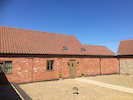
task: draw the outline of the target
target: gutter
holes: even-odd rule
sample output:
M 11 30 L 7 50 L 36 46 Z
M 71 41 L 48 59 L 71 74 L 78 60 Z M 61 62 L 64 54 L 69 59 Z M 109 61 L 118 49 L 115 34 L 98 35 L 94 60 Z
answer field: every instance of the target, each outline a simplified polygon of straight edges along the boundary
M 35 53 L 37 54 L 31 53 L 3 53 L 5 52 L 1 53 L 0 51 L 1 56 L 2 54 L 6 55 L 4 54 L 9 55 L 61 55 L 74 56 L 108 56 L 112 57 L 113 56 L 117 56 L 115 54 L 113 55 L 114 54 L 110 55 L 98 55 L 84 54 L 55 54 L 41 53 Z M 30 58 L 32 57 L 27 57 Z

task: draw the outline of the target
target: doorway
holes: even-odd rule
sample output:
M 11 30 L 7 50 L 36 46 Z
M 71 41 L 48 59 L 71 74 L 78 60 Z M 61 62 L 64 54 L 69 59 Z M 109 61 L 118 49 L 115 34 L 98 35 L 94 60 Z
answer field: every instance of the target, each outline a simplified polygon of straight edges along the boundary
M 76 74 L 76 61 L 74 60 L 70 60 L 69 65 L 70 63 L 70 78 L 75 78 Z

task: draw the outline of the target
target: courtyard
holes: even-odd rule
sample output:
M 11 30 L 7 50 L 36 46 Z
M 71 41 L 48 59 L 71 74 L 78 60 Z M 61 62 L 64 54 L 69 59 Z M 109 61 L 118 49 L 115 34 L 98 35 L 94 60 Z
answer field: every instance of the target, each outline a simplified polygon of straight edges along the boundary
M 81 77 L 73 79 L 64 79 L 61 81 L 57 80 L 53 81 L 37 82 L 32 83 L 22 84 L 19 85 L 27 94 L 28 95 L 34 100 L 120 100 L 118 99 L 125 100 L 132 100 L 133 98 L 133 94 L 131 93 L 124 92 L 117 90 L 104 87 L 93 84 L 91 84 L 79 81 L 80 80 L 88 80 L 105 83 L 110 84 L 127 88 L 132 89 L 133 89 L 133 75 L 118 75 L 114 74 L 116 75 L 103 75 L 95 76 Z M 78 89 L 78 95 L 73 95 L 73 87 L 77 87 Z

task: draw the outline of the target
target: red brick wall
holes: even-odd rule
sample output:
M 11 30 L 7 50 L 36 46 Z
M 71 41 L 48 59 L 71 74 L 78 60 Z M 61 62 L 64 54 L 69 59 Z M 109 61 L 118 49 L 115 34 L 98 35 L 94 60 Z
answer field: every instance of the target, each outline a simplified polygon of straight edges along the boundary
M 100 74 L 100 73 L 99 69 L 100 71 L 99 63 L 99 58 L 82 58 L 81 60 L 80 58 L 79 65 L 75 66 L 77 67 L 77 76 L 80 76 L 81 75 L 81 71 L 83 71 L 86 77 L 86 75 L 95 75 Z
M 84 58 L 74 57 L 70 58 L 68 57 L 64 58 L 62 57 L 61 59 L 56 57 L 48 58 L 40 58 L 34 57 L 33 59 L 29 59 L 26 57 L 18 58 L 20 57 L 14 57 L 10 58 L 0 57 L 0 61 L 12 61 L 12 74 L 6 74 L 7 79 L 11 82 L 22 83 L 36 81 L 49 80 L 54 79 L 58 79 L 59 77 L 59 72 L 61 72 L 63 78 L 68 78 L 69 76 L 69 67 L 68 62 L 71 60 L 76 60 L 76 72 L 76 76 L 81 76 L 81 71 L 83 71 L 85 75 L 96 75 L 100 74 L 100 69 L 101 69 L 101 73 L 101 74 L 118 73 L 119 71 L 119 63 L 118 59 L 114 58 L 102 58 L 101 61 L 100 63 L 100 59 L 101 58 Z M 49 60 L 54 60 L 54 71 L 46 71 L 46 61 Z M 101 67 L 102 68 L 100 68 L 100 64 L 101 62 Z M 79 63 L 78 65 L 77 63 L 78 61 Z
M 119 60 L 116 58 L 101 58 L 101 74 L 106 74 L 115 73 L 119 73 Z

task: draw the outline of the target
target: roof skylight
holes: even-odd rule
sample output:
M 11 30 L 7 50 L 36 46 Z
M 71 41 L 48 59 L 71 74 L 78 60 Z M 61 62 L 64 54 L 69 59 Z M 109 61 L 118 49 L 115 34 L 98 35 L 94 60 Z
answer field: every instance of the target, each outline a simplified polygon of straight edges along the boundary
M 82 51 L 86 51 L 83 47 L 82 49 L 81 47 Z
M 65 46 L 64 48 L 63 46 L 64 50 L 68 50 Z

